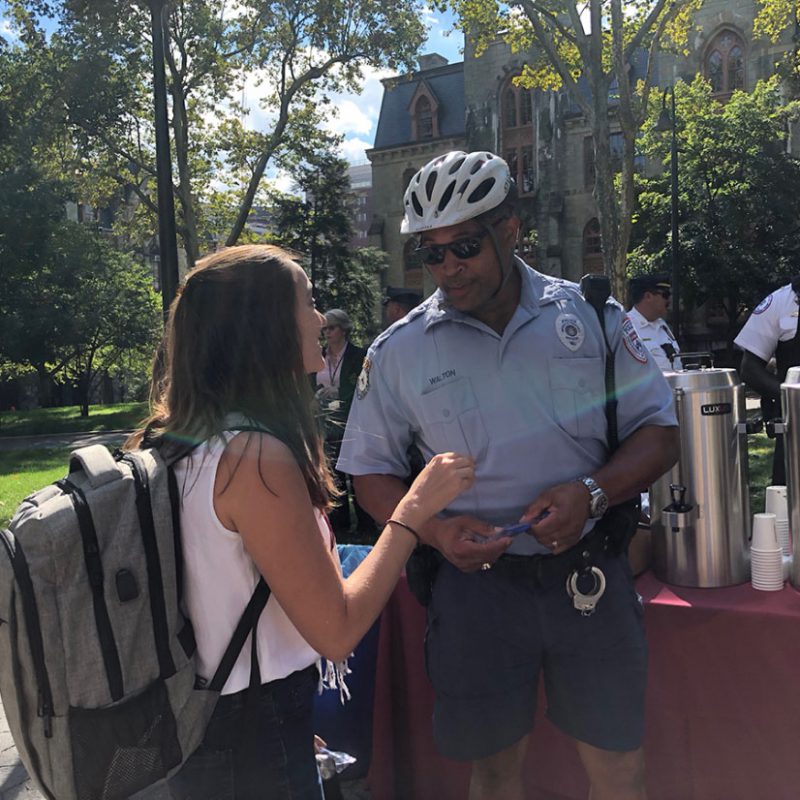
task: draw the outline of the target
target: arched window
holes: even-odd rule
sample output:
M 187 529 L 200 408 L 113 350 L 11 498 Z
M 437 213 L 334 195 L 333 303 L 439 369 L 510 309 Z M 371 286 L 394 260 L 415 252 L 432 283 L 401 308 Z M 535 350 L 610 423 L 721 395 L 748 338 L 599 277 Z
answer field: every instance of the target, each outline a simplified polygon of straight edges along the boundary
M 516 93 L 512 87 L 509 87 L 504 94 L 504 128 L 512 128 L 517 126 Z
M 431 104 L 429 98 L 423 95 L 418 100 L 415 108 L 417 139 L 433 138 L 433 117 Z
M 602 241 L 599 222 L 597 218 L 592 218 L 586 225 L 583 232 L 583 264 L 585 272 L 590 273 L 598 273 L 603 272 L 602 245 Z
M 532 101 L 531 90 L 523 88 L 519 90 L 519 95 L 521 110 L 521 124 L 526 125 L 532 123 Z
M 533 193 L 536 187 L 536 164 L 533 148 L 533 99 L 531 90 L 515 86 L 513 82 L 515 76 L 511 75 L 499 93 L 501 105 L 500 114 L 501 127 L 500 134 L 501 154 L 508 164 L 512 175 L 517 184 L 518 191 L 523 195 Z
M 740 36 L 731 30 L 724 30 L 715 37 L 709 46 L 704 63 L 704 72 L 712 87 L 712 91 L 715 95 L 724 97 L 728 96 L 735 90 L 745 88 L 745 70 L 744 43 Z

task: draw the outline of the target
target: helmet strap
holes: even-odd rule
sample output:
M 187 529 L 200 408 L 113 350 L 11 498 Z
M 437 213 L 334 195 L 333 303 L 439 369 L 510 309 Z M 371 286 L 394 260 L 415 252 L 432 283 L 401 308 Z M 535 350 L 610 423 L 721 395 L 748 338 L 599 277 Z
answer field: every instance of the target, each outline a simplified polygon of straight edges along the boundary
M 513 249 L 507 259 L 504 259 L 494 229 L 498 222 L 498 220 L 491 224 L 481 220 L 480 223 L 486 232 L 491 242 L 496 255 L 501 274 L 501 279 L 497 288 L 485 302 L 481 305 L 482 307 L 490 303 L 502 292 L 513 273 L 514 267 L 514 258 Z

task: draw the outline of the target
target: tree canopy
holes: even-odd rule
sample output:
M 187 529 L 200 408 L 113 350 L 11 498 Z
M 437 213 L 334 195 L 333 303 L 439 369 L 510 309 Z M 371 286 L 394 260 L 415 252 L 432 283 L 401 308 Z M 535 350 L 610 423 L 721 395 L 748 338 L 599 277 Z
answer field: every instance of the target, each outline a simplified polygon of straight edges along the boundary
M 595 154 L 595 194 L 602 237 L 605 270 L 611 278 L 615 294 L 622 296 L 634 198 L 635 137 L 646 119 L 656 54 L 661 50 L 684 51 L 693 12 L 703 0 L 579 0 L 507 0 L 438 0 L 438 5 L 453 7 L 465 32 L 474 39 L 478 56 L 499 37 L 527 59 L 519 80 L 520 84 L 544 90 L 563 89 L 583 114 L 592 131 Z M 611 158 L 610 134 L 614 125 L 618 126 L 623 140 L 621 160 Z M 621 164 L 620 176 L 615 179 L 614 162 Z M 642 63 L 644 69 L 634 70 L 634 62 Z
M 797 112 L 797 105 L 782 102 L 777 79 L 758 83 L 752 93 L 738 91 L 724 104 L 713 99 L 710 85 L 699 76 L 690 84 L 676 85 L 676 110 L 680 125 L 679 175 L 681 291 L 690 302 L 700 304 L 709 299 L 723 308 L 729 324 L 726 333 L 731 340 L 742 312 L 755 306 L 763 297 L 800 271 L 800 165 L 786 150 L 786 117 Z M 669 238 L 670 192 L 669 175 L 640 179 L 640 209 L 633 233 L 638 244 L 631 256 L 632 267 L 641 271 L 664 268 L 669 262 L 671 249 Z M 640 146 L 649 157 L 669 162 L 669 136 L 654 130 L 659 106 L 655 103 Z
M 323 150 L 297 169 L 298 188 L 305 197 L 286 196 L 277 201 L 277 242 L 299 253 L 312 281 L 317 307 L 323 311 L 336 307 L 344 309 L 353 320 L 353 338 L 368 342 L 375 333 L 374 320 L 379 288 L 379 272 L 387 267 L 385 253 L 373 248 L 365 248 L 351 253 L 348 243 L 353 234 L 350 215 L 344 203 L 349 184 L 346 162 Z
M 345 4 L 325 0 L 268 2 L 264 0 L 183 0 L 165 5 L 166 62 L 179 234 L 191 265 L 210 240 L 204 209 L 235 198 L 236 212 L 224 239 L 228 245 L 238 241 L 268 167 L 294 166 L 325 138 L 323 120 L 333 112 L 327 99 L 331 92 L 344 89 L 358 90 L 363 67 L 410 67 L 425 33 L 415 6 L 402 0 L 354 0 Z M 117 3 L 100 0 L 6 0 L 21 30 L 22 49 L 46 49 L 55 65 L 48 88 L 56 107 L 63 110 L 75 170 L 92 174 L 92 191 L 99 202 L 121 192 L 134 193 L 153 217 L 156 211 L 152 97 L 151 27 L 147 3 Z M 244 119 L 248 103 L 245 93 L 261 95 L 258 126 L 249 128 Z M 42 22 L 48 16 L 56 31 L 45 37 Z

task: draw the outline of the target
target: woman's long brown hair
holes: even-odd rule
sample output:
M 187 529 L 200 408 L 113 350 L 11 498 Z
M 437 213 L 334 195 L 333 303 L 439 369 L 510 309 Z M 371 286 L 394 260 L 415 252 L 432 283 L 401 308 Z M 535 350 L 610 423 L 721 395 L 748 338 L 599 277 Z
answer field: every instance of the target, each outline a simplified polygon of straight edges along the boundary
M 251 423 L 268 429 L 289 447 L 302 471 L 313 505 L 327 509 L 335 492 L 312 407 L 313 396 L 303 363 L 302 347 L 296 315 L 296 288 L 290 255 L 275 246 L 248 245 L 228 248 L 203 258 L 187 276 L 183 289 L 171 306 L 161 355 L 162 365 L 155 371 L 151 395 L 152 413 L 145 426 L 149 434 L 189 442 L 203 442 L 225 431 L 228 414 L 240 414 Z M 141 440 L 141 431 L 130 440 L 134 444 Z

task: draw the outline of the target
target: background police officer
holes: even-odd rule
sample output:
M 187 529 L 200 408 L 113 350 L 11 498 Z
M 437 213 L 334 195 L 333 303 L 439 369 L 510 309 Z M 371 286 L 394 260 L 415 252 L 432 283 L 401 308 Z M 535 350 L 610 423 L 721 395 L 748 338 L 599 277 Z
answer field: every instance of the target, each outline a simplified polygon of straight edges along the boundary
M 789 367 L 800 365 L 800 330 L 798 326 L 798 293 L 800 289 L 800 277 L 796 277 L 788 284 L 768 295 L 755 309 L 733 343 L 744 351 L 740 368 L 742 380 L 761 395 L 762 416 L 768 421 L 781 417 L 780 384 L 785 381 Z M 786 485 L 783 434 L 777 434 L 774 454 L 772 478 L 773 485 Z M 776 360 L 776 372 L 771 371 L 767 365 L 774 356 Z
M 427 666 L 435 691 L 434 738 L 444 756 L 473 762 L 470 800 L 523 800 L 522 767 L 537 700 L 539 673 L 544 672 L 550 718 L 575 740 L 597 800 L 640 800 L 644 797 L 642 739 L 646 660 L 641 614 L 625 557 L 600 551 L 594 564 L 607 586 L 593 613 L 583 617 L 565 588 L 570 561 L 599 540 L 606 506 L 635 496 L 675 462 L 677 442 L 671 392 L 616 302 L 607 303 L 604 317 L 621 391 L 617 415 L 621 445 L 609 459 L 605 409 L 605 344 L 597 315 L 573 284 L 537 273 L 513 256 L 519 229 L 508 165 L 494 154 L 453 152 L 433 160 L 412 179 L 406 192 L 402 232 L 419 235 L 418 253 L 438 286 L 436 293 L 378 338 L 369 350 L 348 425 L 338 467 L 353 475 L 359 500 L 376 519 L 384 519 L 405 489 L 408 445 L 414 442 L 426 460 L 445 448 L 469 454 L 476 460 L 476 484 L 418 534 L 446 557 L 436 576 L 428 617 Z M 522 520 L 531 524 L 530 534 L 494 539 L 500 526 Z
M 681 368 L 678 343 L 664 318 L 669 307 L 671 292 L 671 285 L 668 276 L 657 274 L 633 277 L 629 283 L 632 306 L 628 314 L 635 327 L 640 338 L 648 349 L 659 368 L 665 372 Z
M 403 287 L 395 287 L 387 286 L 385 296 L 382 301 L 386 326 L 388 327 L 398 320 L 402 318 L 422 301 L 422 295 L 410 289 Z

